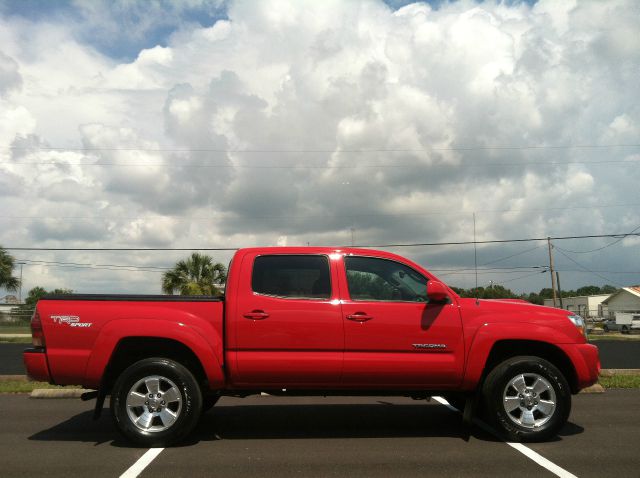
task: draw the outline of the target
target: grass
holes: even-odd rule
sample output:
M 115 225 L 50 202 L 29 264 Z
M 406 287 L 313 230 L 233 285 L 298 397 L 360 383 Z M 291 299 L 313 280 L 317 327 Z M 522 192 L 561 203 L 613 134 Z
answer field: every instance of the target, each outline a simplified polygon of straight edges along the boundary
M 600 376 L 599 381 L 600 385 L 607 389 L 625 389 L 640 388 L 640 374 L 631 375 L 627 375 L 617 374 L 618 375 L 606 376 Z
M 19 380 L 0 380 L 0 393 L 29 393 L 35 389 L 40 389 L 44 388 L 49 389 L 76 389 L 81 387 L 75 386 L 58 386 L 43 382 L 38 382 Z
M 31 344 L 32 340 L 31 336 L 27 337 L 4 337 L 0 336 L 0 343 L 18 343 Z
M 610 334 L 605 334 L 599 335 L 591 334 L 587 335 L 590 342 L 602 340 L 611 341 L 631 341 L 640 340 L 640 334 L 633 334 L 625 335 L 618 333 L 614 333 Z
M 31 337 L 0 337 L 0 343 L 17 343 L 30 344 L 33 342 L 32 341 Z
M 29 326 L 16 325 L 16 326 L 12 325 L 6 326 L 8 325 L 0 325 L 0 334 L 32 334 Z

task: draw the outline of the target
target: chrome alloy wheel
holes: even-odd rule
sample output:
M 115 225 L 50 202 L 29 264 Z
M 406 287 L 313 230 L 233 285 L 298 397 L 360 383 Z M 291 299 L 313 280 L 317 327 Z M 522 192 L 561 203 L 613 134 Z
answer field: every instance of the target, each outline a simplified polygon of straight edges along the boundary
M 503 404 L 505 412 L 514 423 L 520 426 L 532 429 L 540 427 L 549 421 L 553 415 L 556 408 L 556 394 L 550 382 L 542 376 L 535 373 L 526 373 L 518 375 L 508 382 L 503 393 Z
M 165 377 L 155 375 L 141 378 L 132 386 L 127 395 L 126 402 L 127 414 L 132 423 L 139 429 L 146 432 L 161 432 L 166 430 L 174 424 L 182 410 L 182 396 L 178 387 L 172 381 Z

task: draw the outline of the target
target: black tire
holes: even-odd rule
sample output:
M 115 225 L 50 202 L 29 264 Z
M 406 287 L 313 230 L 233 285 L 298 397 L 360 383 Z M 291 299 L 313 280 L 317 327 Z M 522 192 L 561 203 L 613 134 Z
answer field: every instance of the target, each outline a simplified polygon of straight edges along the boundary
M 539 357 L 531 356 L 518 356 L 506 360 L 498 365 L 489 373 L 482 387 L 486 418 L 512 441 L 529 442 L 546 440 L 556 435 L 568 419 L 571 408 L 571 393 L 568 382 L 561 372 L 551 363 Z M 507 410 L 515 406 L 513 410 Z
M 622 326 L 621 331 L 622 334 L 629 334 L 629 328 L 628 330 L 627 326 Z
M 609 332 L 609 327 L 606 325 L 605 324 L 603 328 L 604 332 Z
M 196 425 L 201 414 L 202 404 L 202 395 L 197 381 L 189 370 L 181 364 L 169 359 L 161 358 L 148 358 L 137 362 L 126 369 L 118 378 L 113 387 L 110 404 L 113 418 L 118 429 L 126 438 L 135 443 L 147 447 L 166 446 L 177 442 L 186 437 Z M 147 392 L 156 390 L 158 393 L 150 401 L 140 402 L 147 399 Z M 137 417 L 139 424 L 133 422 Z

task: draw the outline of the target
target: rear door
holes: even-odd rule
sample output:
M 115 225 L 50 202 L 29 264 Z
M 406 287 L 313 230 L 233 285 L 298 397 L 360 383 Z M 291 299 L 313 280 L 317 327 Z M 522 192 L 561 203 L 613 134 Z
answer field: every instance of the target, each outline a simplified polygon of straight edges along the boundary
M 282 388 L 330 386 L 339 384 L 344 350 L 344 331 L 337 290 L 337 269 L 327 255 L 317 254 L 270 254 L 262 255 L 256 252 L 245 255 L 242 267 L 243 273 L 238 289 L 235 323 L 236 327 L 236 368 L 233 379 L 234 386 L 261 386 Z
M 340 276 L 348 295 L 342 299 L 342 307 L 345 329 L 345 354 L 343 376 L 343 384 L 350 387 L 422 389 L 455 386 L 461 382 L 464 360 L 463 336 L 461 318 L 457 304 L 451 303 L 428 303 L 426 292 L 428 279 L 424 274 L 405 264 L 389 259 L 346 255 Z

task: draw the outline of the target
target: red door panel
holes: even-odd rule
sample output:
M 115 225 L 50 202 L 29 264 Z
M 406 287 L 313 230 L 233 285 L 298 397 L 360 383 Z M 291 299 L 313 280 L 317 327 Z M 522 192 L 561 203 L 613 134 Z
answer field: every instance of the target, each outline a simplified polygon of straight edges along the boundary
M 232 376 L 234 386 L 255 388 L 261 386 L 283 388 L 315 387 L 339 384 L 343 358 L 344 340 L 344 329 L 337 291 L 337 272 L 335 267 L 329 266 L 332 287 L 327 297 L 322 299 L 277 297 L 253 292 L 251 272 L 258 253 L 245 256 L 243 260 L 241 283 L 239 284 L 234 322 L 236 336 L 235 345 L 236 361 Z M 287 284 L 288 290 L 295 290 L 295 285 Z M 279 292 L 274 285 L 274 294 Z
M 403 297 L 412 293 L 410 289 L 403 290 L 404 283 L 395 288 L 389 285 L 388 291 L 378 292 L 389 300 L 370 300 L 365 291 L 355 295 L 360 300 L 353 300 L 349 290 L 344 264 L 339 273 L 343 293 L 342 310 L 345 327 L 345 354 L 342 380 L 344 386 L 363 388 L 403 388 L 407 389 L 448 388 L 458 385 L 461 381 L 464 362 L 463 336 L 461 320 L 457 304 L 451 304 L 402 301 Z M 427 273 L 412 264 L 411 269 L 428 279 Z M 380 282 L 380 277 L 369 274 Z M 403 271 L 399 277 L 407 277 Z M 426 300 L 419 296 L 416 300 Z
M 458 309 L 456 305 L 423 304 L 343 301 L 342 307 L 345 318 L 345 359 L 342 383 L 363 386 L 424 388 L 455 385 L 460 382 L 462 369 L 462 337 Z M 356 322 L 345 317 L 359 312 L 365 313 L 371 318 L 365 322 Z

